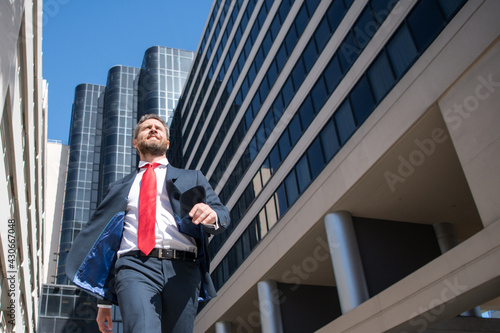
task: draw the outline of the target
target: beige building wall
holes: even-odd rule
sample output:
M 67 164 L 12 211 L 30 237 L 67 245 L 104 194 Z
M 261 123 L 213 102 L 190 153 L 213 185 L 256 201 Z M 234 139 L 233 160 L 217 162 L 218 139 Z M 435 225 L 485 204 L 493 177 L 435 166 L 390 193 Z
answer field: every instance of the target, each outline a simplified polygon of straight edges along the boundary
M 55 284 L 56 282 L 58 253 L 59 249 L 60 232 L 64 203 L 64 199 L 69 153 L 69 146 L 56 142 L 47 142 L 47 173 L 46 202 L 46 222 L 44 228 L 44 241 L 43 245 L 44 249 L 44 261 L 43 284 Z
M 498 174 L 500 167 L 500 68 L 500 42 L 498 37 L 450 88 L 439 101 L 439 105 L 471 190 L 484 226 L 488 226 L 500 219 L 500 206 L 498 202 L 498 196 L 500 192 L 500 178 Z
M 42 79 L 42 51 L 41 47 L 42 35 L 42 1 L 1 1 L 0 6 L 0 94 L 1 99 L 0 144 L 3 161 L 0 165 L 0 209 L 2 218 L 0 224 L 0 332 L 35 332 L 37 328 L 38 304 L 42 284 L 43 230 L 45 215 L 45 205 L 44 198 L 46 182 L 46 158 L 45 153 L 47 125 L 47 85 Z

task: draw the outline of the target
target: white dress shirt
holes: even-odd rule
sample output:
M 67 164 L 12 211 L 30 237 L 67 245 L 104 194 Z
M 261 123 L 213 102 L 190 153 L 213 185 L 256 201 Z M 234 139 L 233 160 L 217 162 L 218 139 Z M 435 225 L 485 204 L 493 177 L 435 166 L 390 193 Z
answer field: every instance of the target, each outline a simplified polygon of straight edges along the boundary
M 156 243 L 155 248 L 170 249 L 191 252 L 196 252 L 197 247 L 194 238 L 179 232 L 178 228 L 173 216 L 173 212 L 166 188 L 165 180 L 168 162 L 166 158 L 159 161 L 160 165 L 154 169 L 157 179 L 157 192 L 158 190 L 156 209 L 156 214 L 155 235 Z M 141 168 L 149 162 L 140 161 L 139 166 L 140 168 L 129 192 L 126 213 L 124 220 L 124 229 L 121 244 L 118 253 L 118 257 L 129 251 L 139 250 L 137 245 L 138 223 L 138 210 L 140 186 L 141 181 L 146 168 Z

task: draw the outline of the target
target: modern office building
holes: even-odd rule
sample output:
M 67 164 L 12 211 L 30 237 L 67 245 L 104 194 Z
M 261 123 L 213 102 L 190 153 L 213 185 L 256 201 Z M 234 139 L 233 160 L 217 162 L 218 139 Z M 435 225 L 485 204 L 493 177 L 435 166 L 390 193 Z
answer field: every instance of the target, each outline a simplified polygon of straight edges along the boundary
M 0 223 L 0 332 L 36 332 L 38 324 L 38 307 L 42 282 L 44 249 L 43 245 L 44 235 L 46 176 L 47 95 L 49 86 L 42 78 L 42 1 L 1 1 L 0 6 L 0 89 L 1 95 L 0 144 L 3 161 L 0 165 L 0 209 L 2 213 L 2 219 Z
M 195 332 L 418 332 L 438 330 L 500 332 L 498 319 L 481 319 L 481 312 L 500 310 L 500 176 L 500 111 L 500 2 L 493 0 L 216 0 L 213 4 L 190 74 L 172 122 L 173 141 L 169 157 L 173 165 L 202 170 L 231 213 L 232 223 L 228 231 L 210 240 L 211 268 L 219 296 L 202 306 L 196 319 Z
M 130 67 L 118 65 L 109 70 L 106 85 L 80 84 L 75 89 L 75 95 L 73 104 L 69 140 L 69 157 L 58 255 L 57 276 L 56 283 L 43 284 L 40 309 L 40 333 L 56 333 L 76 329 L 86 332 L 98 330 L 95 320 L 97 311 L 96 299 L 71 285 L 65 274 L 65 265 L 66 257 L 73 241 L 95 210 L 110 184 L 128 174 L 137 166 L 137 152 L 132 146 L 132 130 L 140 116 L 147 113 L 160 114 L 167 122 L 171 118 L 189 71 L 195 52 L 156 46 L 146 50 L 141 68 Z M 117 333 L 122 331 L 119 309 L 114 308 L 114 329 Z

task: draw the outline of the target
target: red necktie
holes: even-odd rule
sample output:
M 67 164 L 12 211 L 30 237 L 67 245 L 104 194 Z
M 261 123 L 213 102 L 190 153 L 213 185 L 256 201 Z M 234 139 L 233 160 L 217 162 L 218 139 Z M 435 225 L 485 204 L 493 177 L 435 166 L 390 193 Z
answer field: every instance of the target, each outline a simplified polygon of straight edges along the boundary
M 143 175 L 141 182 L 139 198 L 139 212 L 138 235 L 138 248 L 147 256 L 155 246 L 155 232 L 156 212 L 157 190 L 157 184 L 156 175 L 154 170 L 160 163 L 151 163 L 144 166 L 142 166 L 147 168 Z

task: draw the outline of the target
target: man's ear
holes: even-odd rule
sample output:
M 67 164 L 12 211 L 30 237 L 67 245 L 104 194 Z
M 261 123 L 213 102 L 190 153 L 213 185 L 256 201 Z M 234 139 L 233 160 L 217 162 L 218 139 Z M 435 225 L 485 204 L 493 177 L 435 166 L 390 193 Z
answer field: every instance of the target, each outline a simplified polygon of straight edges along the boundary
M 132 143 L 133 147 L 137 149 L 137 139 L 133 139 Z

